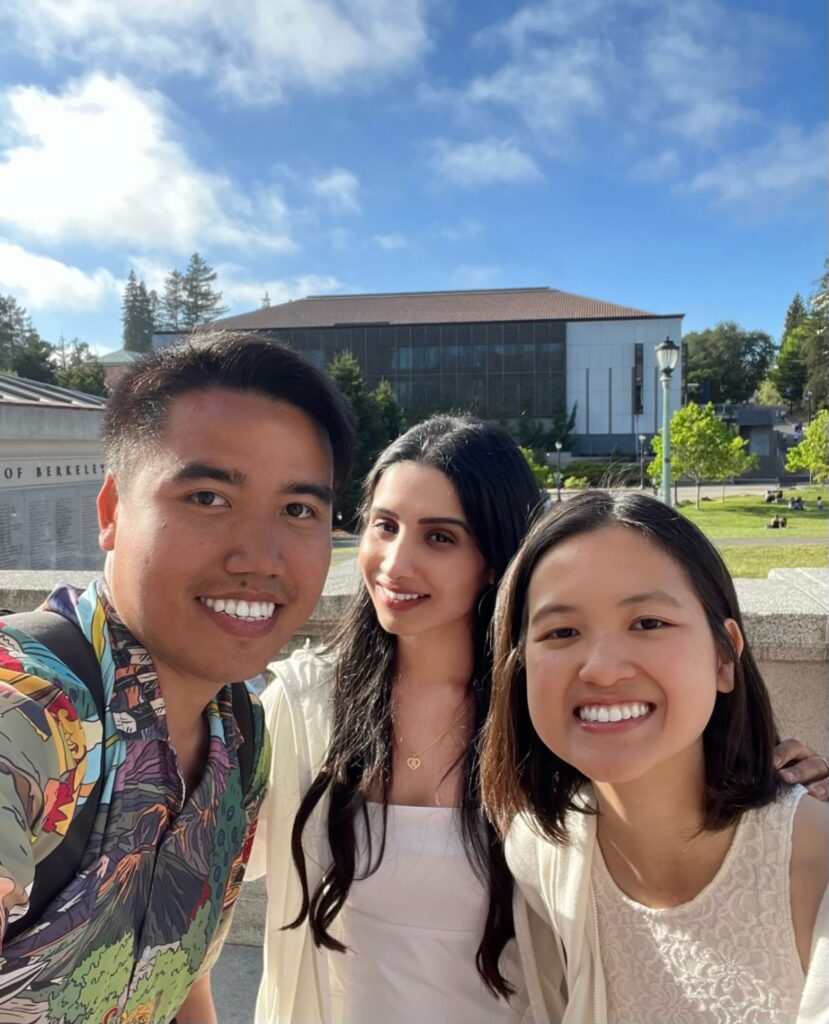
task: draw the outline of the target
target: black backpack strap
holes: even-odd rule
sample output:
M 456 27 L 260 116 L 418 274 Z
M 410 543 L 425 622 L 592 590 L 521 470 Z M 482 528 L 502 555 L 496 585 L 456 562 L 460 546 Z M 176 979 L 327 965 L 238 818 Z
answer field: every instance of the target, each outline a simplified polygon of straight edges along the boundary
M 103 781 L 102 772 L 83 806 L 74 816 L 64 837 L 56 848 L 36 865 L 27 913 L 7 925 L 3 942 L 7 943 L 37 922 L 53 899 L 62 892 L 79 872 L 83 856 L 88 844 L 99 802 Z M 44 610 L 3 616 L 3 623 L 26 633 L 46 647 L 85 683 L 93 697 L 99 717 L 103 719 L 104 697 L 100 665 L 92 647 L 78 626 L 58 613 Z
M 241 784 L 243 797 L 247 796 L 252 779 L 256 742 L 254 716 L 250 693 L 246 684 L 241 682 L 231 684 L 232 707 L 235 720 L 243 738 L 243 742 L 238 749 L 238 754 Z

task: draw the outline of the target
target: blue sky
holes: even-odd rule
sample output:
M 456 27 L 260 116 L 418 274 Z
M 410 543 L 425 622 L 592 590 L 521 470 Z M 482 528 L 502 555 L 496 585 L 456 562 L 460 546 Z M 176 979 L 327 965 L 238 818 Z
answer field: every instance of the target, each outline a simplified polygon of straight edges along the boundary
M 102 351 L 120 347 L 120 296 L 130 267 L 155 288 L 196 249 L 219 271 L 219 284 L 233 313 L 255 309 L 266 289 L 274 303 L 310 294 L 546 285 L 663 313 L 684 312 L 686 332 L 730 318 L 778 337 L 786 307 L 796 290 L 808 295 L 821 270 L 826 251 L 824 62 L 827 5 L 821 0 L 552 0 L 526 4 L 487 0 L 180 0 L 4 0 L 0 5 L 0 293 L 17 297 L 47 339 L 80 337 Z

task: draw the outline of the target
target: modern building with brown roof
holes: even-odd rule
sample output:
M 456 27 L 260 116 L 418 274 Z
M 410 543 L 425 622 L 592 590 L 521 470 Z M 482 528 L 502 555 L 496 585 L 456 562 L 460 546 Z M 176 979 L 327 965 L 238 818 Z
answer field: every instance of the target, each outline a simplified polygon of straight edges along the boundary
M 390 382 L 410 422 L 437 410 L 463 410 L 513 426 L 522 418 L 546 424 L 576 406 L 576 426 L 571 438 L 574 453 L 605 454 L 615 449 L 635 451 L 637 433 L 655 433 L 660 421 L 660 389 L 653 347 L 667 336 L 680 343 L 683 314 L 661 314 L 545 287 L 505 289 L 312 296 L 216 321 L 215 327 L 261 332 L 280 339 L 323 366 L 345 349 L 355 354 L 370 388 L 385 378 Z M 674 407 L 678 404 L 680 384 L 678 371 L 673 386 Z

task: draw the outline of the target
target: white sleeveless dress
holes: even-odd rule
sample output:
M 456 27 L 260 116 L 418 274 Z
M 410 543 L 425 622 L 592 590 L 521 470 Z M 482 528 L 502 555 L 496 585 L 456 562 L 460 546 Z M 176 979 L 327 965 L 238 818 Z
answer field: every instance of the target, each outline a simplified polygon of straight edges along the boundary
M 797 803 L 805 791 L 800 786 L 764 808 L 743 814 L 728 853 L 714 879 L 692 900 L 674 908 L 652 910 L 634 901 L 618 888 L 609 873 L 597 842 L 593 858 L 592 885 L 598 913 L 599 945 L 606 984 L 608 1024 L 790 1024 L 797 1019 L 805 978 L 797 949 L 791 915 L 789 873 L 793 819 Z
M 342 937 L 349 952 L 329 954 L 332 1010 L 335 1024 L 515 1024 L 521 1017 L 507 1002 L 490 995 L 476 970 L 475 955 L 482 936 L 487 900 L 486 891 L 472 870 L 463 847 L 458 823 L 452 808 L 390 805 L 388 809 L 386 844 L 382 862 L 375 873 L 354 882 L 341 915 Z M 379 841 L 382 805 L 368 804 L 374 851 Z M 366 836 L 358 831 L 361 867 L 366 865 Z

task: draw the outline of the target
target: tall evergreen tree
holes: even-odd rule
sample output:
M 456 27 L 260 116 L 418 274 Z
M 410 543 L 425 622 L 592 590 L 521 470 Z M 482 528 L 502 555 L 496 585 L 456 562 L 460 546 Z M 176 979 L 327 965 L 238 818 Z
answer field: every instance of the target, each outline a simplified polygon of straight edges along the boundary
M 14 297 L 10 296 L 0 296 L 0 371 L 10 372 L 31 379 L 48 383 L 55 383 L 54 347 L 42 338 L 34 327 L 26 309 L 20 305 Z
M 219 318 L 229 310 L 221 304 L 222 293 L 214 290 L 213 285 L 217 277 L 217 272 L 210 267 L 196 251 L 191 257 L 183 280 L 184 302 L 184 327 L 190 329 Z
M 68 346 L 62 337 L 58 353 L 58 368 L 56 372 L 57 382 L 62 386 L 89 394 L 104 396 L 106 392 L 104 381 L 104 368 L 93 356 L 87 343 L 80 341 L 76 336 Z
M 175 269 L 166 276 L 164 293 L 160 303 L 159 325 L 160 329 L 171 331 L 180 331 L 184 329 L 185 323 L 184 304 L 185 300 L 184 291 L 184 277 L 179 270 Z
M 807 318 L 809 314 L 807 307 L 801 295 L 797 293 L 792 300 L 787 310 L 783 331 L 783 340 L 790 334 L 790 332 L 802 324 Z
M 152 347 L 152 339 L 156 328 L 155 321 L 155 310 L 157 306 L 157 297 L 154 291 L 149 293 L 143 280 L 138 280 L 133 269 L 131 269 L 124 292 L 122 307 L 123 337 L 124 350 L 136 352 L 149 352 Z

